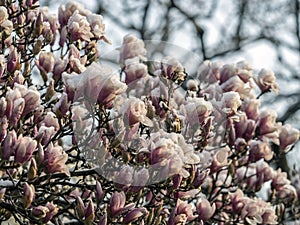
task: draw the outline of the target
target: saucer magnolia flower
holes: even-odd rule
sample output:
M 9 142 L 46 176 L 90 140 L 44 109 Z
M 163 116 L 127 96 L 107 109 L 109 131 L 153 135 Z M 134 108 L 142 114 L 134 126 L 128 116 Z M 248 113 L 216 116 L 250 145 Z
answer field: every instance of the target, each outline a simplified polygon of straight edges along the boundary
M 196 209 L 198 214 L 198 218 L 202 221 L 204 221 L 204 222 L 211 218 L 214 214 L 216 209 L 216 205 L 213 203 L 212 205 L 208 200 L 204 199 L 201 199 L 197 204 Z
M 278 86 L 276 83 L 276 78 L 274 72 L 270 70 L 264 69 L 262 69 L 259 73 L 257 77 L 255 77 L 255 81 L 259 88 L 260 88 L 261 92 L 265 92 L 271 90 L 275 91 L 273 92 L 278 92 Z
M 195 125 L 203 124 L 210 115 L 211 115 L 213 108 L 212 104 L 208 101 L 204 100 L 204 98 L 194 98 L 188 97 L 185 106 L 184 104 L 181 108 L 182 113 L 185 115 L 185 118 L 190 125 L 191 126 L 193 127 Z
M 30 207 L 35 195 L 35 191 L 33 186 L 28 184 L 27 181 L 24 185 L 23 190 L 24 193 L 22 201 L 23 203 L 24 208 L 26 209 Z
M 163 58 L 161 63 L 162 77 L 164 77 L 175 82 L 176 83 L 181 83 L 186 79 L 187 75 L 183 67 L 180 62 L 176 59 L 172 57 L 166 56 L 168 57 Z
M 8 15 L 7 10 L 4 6 L 0 6 L 0 25 L 6 20 L 8 19 Z
M 33 152 L 37 146 L 37 142 L 30 137 L 23 137 L 21 134 L 16 141 L 15 154 L 15 162 L 20 163 L 24 163 L 30 160 L 32 156 Z
M 95 38 L 100 39 L 104 38 L 104 40 L 109 41 L 104 37 L 105 31 L 105 25 L 103 23 L 103 17 L 100 15 L 99 15 L 92 13 L 87 16 L 87 19 L 90 25 L 92 34 Z
M 259 116 L 258 120 L 259 134 L 262 135 L 263 135 L 277 131 L 278 127 L 278 126 L 276 123 L 277 114 L 276 111 L 272 110 L 268 109 L 270 110 L 265 110 L 260 113 Z
M 132 82 L 136 81 L 141 78 L 147 76 L 148 72 L 147 70 L 147 66 L 143 64 L 138 62 L 133 62 L 129 64 L 126 63 L 129 63 L 129 60 L 125 60 L 127 61 L 124 63 L 128 64 L 126 65 L 125 70 L 125 82 L 126 84 L 130 84 Z M 138 58 L 133 58 L 136 59 Z
M 65 164 L 68 158 L 68 156 L 63 150 L 61 146 L 54 146 L 52 145 L 54 144 L 50 143 L 46 150 L 44 154 L 44 162 L 45 168 L 47 173 L 64 173 L 69 176 L 70 175 L 68 167 Z
M 53 70 L 53 68 L 55 61 L 53 53 L 49 52 L 42 52 L 44 53 L 40 53 L 39 58 L 40 59 L 35 61 L 35 62 L 41 73 L 47 74 Z
M 144 44 L 144 42 L 133 35 L 131 34 L 127 35 L 123 38 L 123 43 L 120 50 L 120 57 L 119 61 L 122 66 L 126 65 L 125 64 L 125 60 L 128 59 L 136 57 L 139 57 L 141 61 L 142 60 L 146 60 L 145 55 L 146 57 L 146 50 Z
M 93 34 L 91 32 L 90 25 L 85 16 L 80 15 L 78 10 L 76 10 L 70 18 L 69 18 L 67 27 L 70 34 L 70 37 L 72 41 L 82 40 L 83 41 L 90 41 L 90 40 L 93 36 Z
M 221 102 L 222 111 L 223 111 L 227 114 L 232 115 L 236 114 L 237 111 L 240 106 L 241 106 L 242 102 L 240 98 L 240 96 L 237 92 L 231 91 L 229 92 L 225 92 L 222 97 Z
M 213 157 L 213 158 L 210 169 L 211 171 L 211 173 L 213 173 L 217 171 L 223 167 L 228 165 L 229 164 L 228 157 L 229 156 L 228 152 L 231 150 L 227 149 L 224 149 L 224 148 L 220 150 L 216 152 L 216 153 Z
M 260 141 L 258 140 L 252 140 L 250 143 L 250 149 L 249 160 L 253 162 L 258 161 L 258 160 L 263 158 L 267 161 L 271 160 L 273 157 L 273 152 L 269 144 L 270 143 Z
M 116 217 L 120 215 L 125 211 L 133 207 L 134 205 L 134 203 L 130 203 L 127 205 L 125 205 L 126 200 L 126 196 L 124 192 L 123 191 L 121 192 L 114 192 L 111 197 L 110 202 L 110 209 L 111 215 L 112 217 Z
M 150 157 L 151 165 L 157 166 L 162 174 L 160 176 L 166 176 L 168 177 L 176 174 L 180 174 L 184 177 L 187 177 L 189 174 L 184 168 L 186 164 L 196 164 L 200 162 L 199 156 L 195 154 L 193 147 L 185 142 L 184 138 L 181 134 L 173 133 L 167 133 L 161 130 L 152 134 L 148 147 L 151 156 Z M 165 172 L 168 174 L 163 174 Z
M 300 134 L 299 130 L 298 130 L 294 128 L 289 124 L 282 126 L 279 131 L 279 137 L 280 149 L 283 150 L 284 150 L 289 146 L 295 143 L 299 140 L 299 136 Z
M 145 104 L 142 100 L 133 97 L 128 99 L 123 103 L 123 107 L 121 109 L 121 113 L 124 115 L 123 118 L 125 125 L 132 126 L 136 124 L 137 123 L 141 123 L 147 126 L 153 126 L 153 124 L 151 120 L 146 116 L 147 114 L 147 109 Z

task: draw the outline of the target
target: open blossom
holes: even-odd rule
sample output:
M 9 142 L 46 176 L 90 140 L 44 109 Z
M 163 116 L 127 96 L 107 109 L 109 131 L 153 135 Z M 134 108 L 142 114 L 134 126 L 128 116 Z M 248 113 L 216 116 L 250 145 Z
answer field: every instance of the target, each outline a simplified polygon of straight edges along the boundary
M 138 57 L 142 60 L 145 60 L 146 52 L 145 45 L 144 47 L 144 42 L 133 35 L 131 34 L 127 35 L 123 38 L 123 43 L 120 50 L 120 59 L 119 61 L 122 66 L 124 66 L 124 63 L 126 59 L 135 58 L 133 57 Z
M 66 25 L 67 25 L 69 19 L 77 9 L 81 15 L 85 16 L 89 15 L 91 13 L 90 11 L 85 9 L 83 5 L 77 2 L 72 0 L 73 1 L 68 1 L 64 6 L 64 4 L 59 7 L 58 15 L 58 19 L 61 27 L 63 27 Z
M 270 70 L 264 69 L 262 69 L 259 73 L 257 77 L 256 76 L 255 81 L 258 86 L 262 92 L 268 91 L 269 90 L 273 90 L 274 92 L 278 92 L 278 86 L 276 82 L 276 78 L 274 72 Z
M 294 128 L 289 124 L 280 127 L 279 132 L 279 137 L 280 149 L 283 150 L 284 150 L 289 146 L 295 143 L 299 140 L 299 136 L 300 134 L 299 130 L 298 130 Z
M 125 78 L 125 82 L 126 84 L 130 84 L 132 82 L 136 81 L 141 78 L 147 76 L 148 72 L 147 70 L 147 66 L 144 64 L 140 63 L 137 61 L 135 61 L 139 59 L 138 58 L 134 58 L 134 61 L 130 59 L 126 60 L 125 62 L 126 66 L 125 69 L 125 73 L 126 77 Z
M 237 92 L 231 91 L 229 92 L 225 92 L 222 97 L 221 102 L 221 106 L 223 111 L 227 114 L 231 115 L 236 113 L 239 107 L 240 107 L 242 103 L 240 97 L 240 96 Z
M 52 145 L 54 144 L 50 143 L 46 150 L 44 154 L 44 162 L 47 174 L 48 173 L 65 173 L 66 175 L 70 175 L 69 170 L 65 163 L 67 162 L 68 156 L 63 150 L 61 146 L 54 146 Z
M 181 134 L 171 133 L 167 133 L 162 130 L 152 134 L 149 144 L 148 149 L 150 152 L 150 158 L 151 164 L 157 166 L 162 173 L 166 172 L 168 174 L 162 174 L 162 176 L 169 176 L 177 174 L 181 174 L 185 177 L 189 175 L 187 171 L 184 168 L 185 164 L 196 164 L 200 162 L 200 157 L 194 153 L 193 147 L 185 142 L 184 138 Z
M 152 126 L 153 124 L 151 120 L 146 116 L 147 114 L 147 109 L 145 104 L 142 100 L 133 97 L 128 99 L 123 103 L 123 105 L 121 109 L 121 113 L 124 115 L 123 118 L 125 125 L 133 126 L 134 125 L 137 123 L 141 123 L 147 126 Z
M 187 75 L 183 67 L 179 61 L 175 58 L 167 56 L 168 57 L 163 58 L 161 63 L 162 77 L 164 77 L 175 82 L 176 83 L 181 83 L 186 79 Z
M 103 39 L 108 40 L 104 37 L 105 31 L 105 25 L 103 23 L 103 17 L 100 15 L 99 15 L 92 13 L 87 16 L 87 19 L 90 25 L 92 34 L 95 38 L 100 39 L 105 38 Z
M 263 158 L 268 161 L 272 159 L 273 157 L 273 152 L 269 144 L 270 143 L 260 141 L 252 140 L 250 143 L 250 149 L 249 160 L 253 162 L 257 161 L 262 158 Z
M 188 97 L 186 103 L 186 104 L 181 107 L 181 110 L 187 121 L 192 127 L 195 125 L 203 124 L 206 120 L 211 114 L 213 110 L 213 108 L 212 104 L 208 101 L 204 100 L 204 98 L 192 98 Z
M 49 52 L 44 52 L 39 54 L 39 60 L 36 60 L 36 64 L 39 69 L 41 72 L 46 74 L 52 71 L 54 64 L 55 61 L 53 53 Z
M 91 32 L 90 25 L 85 16 L 80 15 L 78 10 L 77 9 L 69 19 L 68 22 L 68 30 L 70 34 L 71 40 L 74 41 L 80 40 L 85 41 L 89 41 L 93 36 L 93 34 Z

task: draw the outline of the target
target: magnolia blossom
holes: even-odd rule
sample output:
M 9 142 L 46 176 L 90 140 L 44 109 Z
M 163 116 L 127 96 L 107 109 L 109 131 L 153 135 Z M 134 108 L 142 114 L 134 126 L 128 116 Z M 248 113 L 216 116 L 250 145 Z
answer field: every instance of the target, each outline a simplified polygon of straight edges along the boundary
M 171 133 L 167 133 L 161 130 L 159 132 L 153 133 L 149 142 L 148 148 L 150 155 L 151 164 L 158 168 L 162 174 L 160 175 L 169 177 L 176 174 L 180 174 L 186 177 L 190 174 L 183 168 L 187 164 L 196 164 L 200 162 L 198 155 L 196 155 L 193 149 L 192 145 L 187 144 L 184 139 L 184 137 L 180 134 Z
M 103 23 L 103 17 L 100 15 L 99 15 L 92 13 L 87 16 L 87 19 L 90 25 L 92 34 L 93 34 L 95 38 L 99 39 L 104 38 L 105 30 L 105 25 Z
M 207 200 L 203 198 L 203 199 L 200 200 L 197 205 L 197 211 L 199 219 L 205 222 L 206 221 L 211 218 L 214 214 L 216 209 L 216 205 L 214 203 L 212 204 Z
M 185 117 L 185 118 L 192 128 L 195 125 L 203 124 L 206 120 L 211 114 L 213 110 L 213 106 L 212 106 L 211 102 L 207 101 L 202 98 L 194 98 L 188 97 L 185 105 L 181 106 L 181 111 Z
M 8 19 L 8 15 L 6 7 L 2 6 L 0 6 L 0 26 L 3 22 L 4 21 Z
M 198 69 L 197 74 L 197 76 L 201 82 L 206 82 L 211 83 L 209 84 L 216 83 L 220 78 L 220 74 L 219 70 L 220 66 L 220 63 L 214 63 L 208 60 L 204 60 L 206 61 L 202 62 Z
M 44 154 L 44 163 L 46 170 L 47 173 L 65 173 L 66 175 L 70 175 L 69 170 L 65 163 L 68 159 L 68 155 L 64 152 L 61 146 L 54 146 L 52 145 L 54 144 L 50 143 L 46 150 Z
M 264 69 L 262 69 L 259 73 L 257 77 L 256 76 L 255 81 L 258 86 L 262 92 L 268 91 L 269 90 L 273 90 L 274 92 L 278 92 L 278 86 L 276 83 L 276 78 L 274 72 L 270 70 Z
M 16 142 L 15 151 L 15 162 L 19 163 L 23 163 L 29 160 L 30 160 L 31 156 L 32 156 L 33 152 L 37 146 L 37 142 L 31 138 L 26 136 L 27 137 L 23 137 L 22 135 L 20 136 L 19 136 Z
M 132 126 L 136 124 L 137 123 L 141 123 L 148 126 L 153 126 L 153 124 L 151 120 L 147 117 L 147 109 L 145 103 L 141 100 L 137 98 L 131 97 L 124 102 L 122 107 L 121 109 L 121 113 L 123 116 L 123 118 L 125 125 Z
M 270 143 L 265 142 L 252 140 L 250 143 L 250 149 L 249 160 L 253 162 L 254 162 L 262 158 L 263 158 L 268 161 L 272 159 L 273 157 L 273 152 L 269 144 Z
M 89 41 L 93 36 L 93 34 L 91 32 L 90 25 L 85 16 L 80 15 L 78 10 L 76 10 L 70 18 L 69 18 L 67 27 L 71 37 L 72 41 L 82 40 L 85 41 Z
M 240 106 L 241 106 L 242 102 L 241 103 L 240 95 L 236 92 L 231 91 L 229 92 L 225 92 L 222 97 L 221 102 L 221 106 L 223 111 L 227 114 L 232 115 L 230 114 L 235 114 Z
M 294 128 L 289 124 L 288 124 L 281 127 L 280 128 L 279 133 L 279 137 L 280 149 L 283 150 L 284 150 L 289 146 L 295 143 L 299 140 L 300 133 L 299 130 L 298 130 Z
M 138 57 L 142 60 L 146 60 L 145 55 L 146 57 L 146 50 L 144 46 L 144 42 L 133 35 L 131 34 L 127 35 L 123 38 L 123 43 L 120 50 L 120 59 L 119 61 L 122 66 L 124 66 L 124 63 L 126 59 L 135 58 L 133 57 Z
M 258 120 L 259 134 L 262 135 L 263 135 L 277 131 L 278 127 L 278 126 L 276 123 L 277 114 L 276 111 L 272 110 L 263 110 L 265 111 L 261 111 L 261 114 L 260 112 Z
M 55 61 L 53 53 L 49 52 L 44 52 L 39 55 L 39 60 L 36 60 L 36 64 L 39 69 L 41 72 L 46 74 L 52 71 L 54 64 Z
M 172 57 L 166 56 L 168 57 L 163 58 L 161 64 L 162 76 L 175 82 L 176 83 L 181 83 L 186 79 L 187 75 L 183 67 L 180 62 L 176 59 Z
M 67 25 L 69 19 L 77 9 L 79 13 L 84 16 L 89 15 L 91 12 L 88 10 L 84 9 L 84 6 L 81 4 L 77 2 L 72 0 L 73 1 L 68 1 L 64 6 L 64 4 L 59 7 L 58 15 L 58 19 L 61 26 L 61 27 L 65 27 L 63 26 Z
M 148 72 L 147 71 L 147 66 L 144 64 L 136 62 L 136 60 L 138 58 L 133 58 L 135 59 L 133 62 L 131 59 L 129 63 L 129 59 L 125 61 L 126 65 L 125 69 L 125 73 L 126 77 L 125 78 L 125 82 L 126 84 L 130 84 L 130 83 L 135 81 L 143 77 L 147 76 Z

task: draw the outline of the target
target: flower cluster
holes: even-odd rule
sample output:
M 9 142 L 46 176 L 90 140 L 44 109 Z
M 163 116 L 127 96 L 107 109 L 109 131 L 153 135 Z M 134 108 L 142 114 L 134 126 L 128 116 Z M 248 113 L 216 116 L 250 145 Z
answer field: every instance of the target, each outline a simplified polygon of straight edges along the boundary
M 185 66 L 185 62 L 159 52 L 159 57 L 153 60 L 147 50 L 147 44 L 133 35 L 125 36 L 116 61 L 118 69 L 113 68 L 100 59 L 98 53 L 98 41 L 110 42 L 105 35 L 105 27 L 102 16 L 93 13 L 74 1 L 59 6 L 58 16 L 49 13 L 48 9 L 39 7 L 38 0 L 0 1 L 0 172 L 0 221 L 10 220 L 18 224 L 130 224 L 279 224 L 299 219 L 300 205 L 299 196 L 300 192 L 299 175 L 290 179 L 291 174 L 284 162 L 283 158 L 293 147 L 299 139 L 299 131 L 290 125 L 278 122 L 276 112 L 268 109 L 261 110 L 260 97 L 270 91 L 278 91 L 274 72 L 263 69 L 256 74 L 249 64 L 245 61 L 225 65 L 204 60 L 193 75 Z

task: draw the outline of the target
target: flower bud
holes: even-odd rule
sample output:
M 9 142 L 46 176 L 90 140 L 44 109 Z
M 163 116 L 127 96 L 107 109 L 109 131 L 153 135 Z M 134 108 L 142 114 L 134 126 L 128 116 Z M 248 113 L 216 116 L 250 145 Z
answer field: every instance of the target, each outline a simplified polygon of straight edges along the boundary
M 7 134 L 8 122 L 6 116 L 5 116 L 1 118 L 0 121 L 0 142 L 2 142 L 6 136 Z
M 142 207 L 138 208 L 136 208 L 126 214 L 123 221 L 125 223 L 130 223 L 134 222 L 140 218 L 140 217 L 145 215 L 149 212 L 148 211 L 146 208 Z
M 20 57 L 19 53 L 18 53 L 16 48 L 11 48 L 10 51 L 9 55 L 7 59 L 7 68 L 8 72 L 12 73 L 16 70 L 19 69 L 21 64 L 20 63 Z
M 30 186 L 27 182 L 24 184 L 23 193 L 24 191 L 23 201 L 23 205 L 25 209 L 29 208 L 30 207 L 34 197 L 35 191 L 34 192 L 34 188 L 31 184 Z
M 1 79 L 6 69 L 6 65 L 8 64 L 6 64 L 4 55 L 1 54 L 0 57 L 0 77 Z
M 217 171 L 223 167 L 229 164 L 228 159 L 228 151 L 226 149 L 222 149 L 218 151 L 217 152 L 213 157 L 212 163 L 210 169 L 212 174 L 213 173 Z
M 43 217 L 47 217 L 46 216 L 49 211 L 50 210 L 46 207 L 44 206 L 36 206 L 38 207 L 34 207 L 32 211 L 32 214 L 36 217 L 40 219 L 45 218 Z
M 102 200 L 104 196 L 104 193 L 100 182 L 98 181 L 96 181 L 96 198 L 98 203 L 100 203 Z
M 46 223 L 50 221 L 53 217 L 54 216 L 58 213 L 58 207 L 52 203 L 47 202 L 49 203 L 46 204 L 46 208 L 47 207 L 49 211 L 46 214 L 45 218 L 43 220 L 44 223 Z
M 29 180 L 32 180 L 36 178 L 37 174 L 37 167 L 36 162 L 34 158 L 31 158 L 30 166 L 28 172 L 27 176 Z
M 107 213 L 104 214 L 104 215 L 100 217 L 98 224 L 99 225 L 107 225 Z
M 89 201 L 85 211 L 85 225 L 89 225 L 92 224 L 95 218 L 94 205 L 91 199 L 89 199 Z
M 0 204 L 3 200 L 5 195 L 6 189 L 7 188 L 1 188 L 0 191 Z
M 79 218 L 83 218 L 85 214 L 85 207 L 83 202 L 81 198 L 79 197 L 77 197 L 77 200 L 76 211 L 79 217 Z
M 33 33 L 36 36 L 34 37 L 38 37 L 42 32 L 43 26 L 43 16 L 42 12 L 39 12 L 39 13 L 36 19 L 34 28 Z
M 9 131 L 7 135 L 4 140 L 3 145 L 1 150 L 2 150 L 1 154 L 3 159 L 8 160 L 14 153 L 14 149 L 17 138 L 16 132 L 13 130 L 14 131 Z

